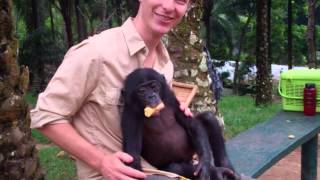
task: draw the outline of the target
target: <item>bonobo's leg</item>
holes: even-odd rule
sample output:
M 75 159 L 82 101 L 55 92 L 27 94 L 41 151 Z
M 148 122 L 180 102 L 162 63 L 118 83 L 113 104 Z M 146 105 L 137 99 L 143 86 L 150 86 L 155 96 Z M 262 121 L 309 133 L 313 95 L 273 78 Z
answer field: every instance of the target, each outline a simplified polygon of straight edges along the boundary
M 236 173 L 230 161 L 226 151 L 225 143 L 220 125 L 219 125 L 218 121 L 213 113 L 208 111 L 209 112 L 203 112 L 196 116 L 197 119 L 201 121 L 207 132 L 212 152 L 213 153 L 215 166 L 217 166 L 219 170 L 220 171 L 226 176 L 230 179 L 235 180 L 239 180 L 241 179 L 240 174 Z M 229 169 L 234 172 L 230 174 L 230 171 L 227 170 Z M 222 167 L 229 168 L 227 169 L 222 169 L 224 168 Z
M 209 140 L 213 154 L 214 158 L 214 162 L 217 167 L 226 167 L 231 169 L 234 170 L 234 169 L 227 155 L 226 150 L 225 144 L 222 132 L 220 127 L 218 121 L 213 113 L 208 111 L 209 112 L 204 112 L 199 114 L 196 118 L 200 120 L 205 128 L 208 134 Z
M 183 162 L 179 162 L 181 163 L 172 163 L 166 167 L 160 169 L 162 170 L 170 172 L 186 177 L 190 179 L 195 179 L 194 173 L 196 170 L 196 166 L 193 165 L 189 163 Z

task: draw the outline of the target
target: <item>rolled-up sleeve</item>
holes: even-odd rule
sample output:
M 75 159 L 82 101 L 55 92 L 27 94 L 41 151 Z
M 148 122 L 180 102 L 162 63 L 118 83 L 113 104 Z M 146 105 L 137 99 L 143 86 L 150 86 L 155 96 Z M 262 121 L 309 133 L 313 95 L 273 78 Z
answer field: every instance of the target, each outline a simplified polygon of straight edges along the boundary
M 93 45 L 89 41 L 85 41 L 71 48 L 66 54 L 62 63 L 49 83 L 44 92 L 39 94 L 38 100 L 35 109 L 31 110 L 30 114 L 31 118 L 31 128 L 38 128 L 48 123 L 62 123 L 71 121 L 73 116 L 95 89 L 99 81 L 100 65 L 101 60 Z

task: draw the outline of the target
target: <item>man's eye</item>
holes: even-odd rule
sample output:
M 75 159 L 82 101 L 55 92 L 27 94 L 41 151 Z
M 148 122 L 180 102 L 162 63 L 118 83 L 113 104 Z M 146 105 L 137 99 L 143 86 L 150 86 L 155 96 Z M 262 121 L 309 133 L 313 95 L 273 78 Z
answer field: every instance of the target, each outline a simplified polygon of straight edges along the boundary
M 188 0 L 176 0 L 177 3 L 181 5 L 187 4 Z

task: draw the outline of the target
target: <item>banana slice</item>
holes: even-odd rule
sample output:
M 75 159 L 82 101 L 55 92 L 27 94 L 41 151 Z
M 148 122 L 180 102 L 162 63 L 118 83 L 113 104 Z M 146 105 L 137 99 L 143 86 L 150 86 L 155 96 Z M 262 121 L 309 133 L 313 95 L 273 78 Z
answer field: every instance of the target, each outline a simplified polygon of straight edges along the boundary
M 164 108 L 164 104 L 162 102 L 160 103 L 155 107 L 154 108 L 147 106 L 144 110 L 144 115 L 147 117 L 151 117 L 154 113 L 159 111 Z

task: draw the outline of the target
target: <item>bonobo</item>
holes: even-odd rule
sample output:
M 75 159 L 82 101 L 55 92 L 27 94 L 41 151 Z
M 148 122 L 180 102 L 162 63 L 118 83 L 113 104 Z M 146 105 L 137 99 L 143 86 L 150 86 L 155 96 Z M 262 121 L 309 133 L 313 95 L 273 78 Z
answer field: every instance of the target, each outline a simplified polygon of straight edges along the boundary
M 191 179 L 212 180 L 223 180 L 224 178 L 239 179 L 232 166 L 227 156 L 224 141 L 221 130 L 215 117 L 211 112 L 204 112 L 194 117 L 188 117 L 180 110 L 178 101 L 165 80 L 164 76 L 149 68 L 140 68 L 129 74 L 126 78 L 123 91 L 124 105 L 122 116 L 121 125 L 123 136 L 123 151 L 131 155 L 135 159 L 128 165 L 141 171 L 140 156 L 144 158 L 152 165 L 162 170 L 173 172 Z M 194 165 L 191 162 L 194 153 L 198 154 L 198 164 Z

